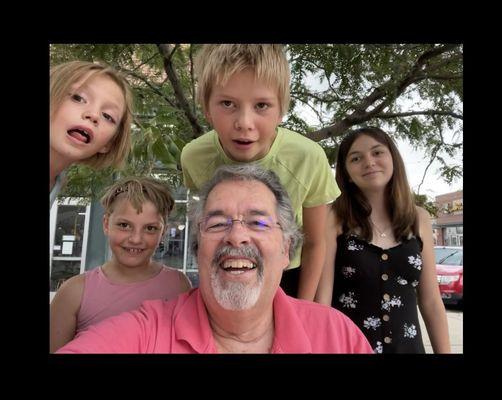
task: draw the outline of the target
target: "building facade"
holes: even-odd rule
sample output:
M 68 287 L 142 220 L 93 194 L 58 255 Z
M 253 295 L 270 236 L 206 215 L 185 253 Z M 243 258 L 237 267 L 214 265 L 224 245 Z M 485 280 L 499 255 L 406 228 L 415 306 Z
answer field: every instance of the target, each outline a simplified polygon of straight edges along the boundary
M 435 202 L 438 209 L 437 218 L 432 220 L 433 226 L 435 245 L 454 246 L 463 246 L 463 190 L 447 193 L 442 195 L 436 196 Z
M 104 211 L 98 200 L 93 201 L 83 198 L 64 198 L 56 200 L 50 210 L 50 302 L 63 281 L 97 267 L 110 259 L 111 255 L 107 238 L 103 232 L 102 222 Z M 176 204 L 168 219 L 168 228 L 166 233 L 154 255 L 154 259 L 168 266 L 182 270 L 190 279 L 194 287 L 198 285 L 198 271 L 195 259 L 190 251 L 189 236 L 191 227 L 187 216 L 188 198 L 189 194 L 183 186 L 172 192 Z

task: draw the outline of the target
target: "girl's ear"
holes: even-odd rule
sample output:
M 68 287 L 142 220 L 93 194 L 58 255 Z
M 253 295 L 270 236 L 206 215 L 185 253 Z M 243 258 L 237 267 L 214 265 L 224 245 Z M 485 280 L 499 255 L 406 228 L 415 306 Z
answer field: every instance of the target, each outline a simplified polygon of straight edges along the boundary
M 105 213 L 103 217 L 103 232 L 104 232 L 106 236 L 108 236 L 109 230 L 109 214 L 107 213 Z
M 212 126 L 213 126 L 212 119 L 210 114 L 207 109 L 204 112 L 205 117 L 208 123 Z

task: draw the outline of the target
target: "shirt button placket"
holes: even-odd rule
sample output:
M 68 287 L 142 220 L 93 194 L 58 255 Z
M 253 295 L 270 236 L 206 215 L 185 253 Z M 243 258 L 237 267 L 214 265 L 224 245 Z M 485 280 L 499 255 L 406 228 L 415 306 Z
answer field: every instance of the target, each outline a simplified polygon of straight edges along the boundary
M 388 253 L 383 252 L 380 256 L 381 268 L 382 272 L 380 278 L 381 278 L 382 288 L 384 293 L 382 297 L 385 302 L 389 301 L 391 297 L 388 292 L 388 288 L 389 274 L 387 270 L 387 265 L 386 261 L 388 261 L 389 257 Z M 382 327 L 383 341 L 384 344 L 391 344 L 392 341 L 390 327 L 387 323 L 390 319 L 390 307 L 388 310 L 382 309 L 381 318 L 384 323 Z

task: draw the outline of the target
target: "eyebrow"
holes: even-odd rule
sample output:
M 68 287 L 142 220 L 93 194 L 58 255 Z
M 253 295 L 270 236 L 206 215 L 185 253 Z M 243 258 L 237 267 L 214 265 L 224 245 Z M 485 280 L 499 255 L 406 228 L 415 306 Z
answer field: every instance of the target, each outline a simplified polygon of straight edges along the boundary
M 349 152 L 347 156 L 349 156 L 353 154 L 361 153 L 363 151 L 354 150 L 356 151 L 353 151 Z M 378 147 L 382 147 L 385 145 L 381 144 L 378 144 L 373 146 L 369 149 L 372 150 L 373 150 Z
M 275 97 L 273 96 L 269 97 L 260 97 L 253 99 L 253 101 L 262 102 L 271 102 L 275 101 Z M 238 98 L 224 93 L 219 93 L 215 95 L 215 97 L 220 98 L 228 99 L 233 100 L 238 100 Z
M 134 224 L 133 222 L 124 217 L 117 216 L 115 221 L 119 223 L 126 222 L 130 224 Z M 143 226 L 152 225 L 160 225 L 164 222 L 158 221 L 154 221 L 156 222 L 148 222 L 143 224 Z
M 270 217 L 270 215 L 266 212 L 262 210 L 256 209 L 251 209 L 246 212 L 246 215 L 257 215 L 261 216 Z M 214 216 L 229 216 L 221 210 L 213 210 L 215 211 L 211 211 L 206 214 L 205 218 L 208 218 Z
M 73 91 L 79 91 L 84 93 L 94 99 L 95 95 L 88 85 L 84 84 L 85 85 L 76 86 L 72 86 L 71 89 Z M 120 114 L 121 109 L 117 103 L 111 100 L 106 99 L 103 103 L 105 109 L 114 109 L 118 113 Z

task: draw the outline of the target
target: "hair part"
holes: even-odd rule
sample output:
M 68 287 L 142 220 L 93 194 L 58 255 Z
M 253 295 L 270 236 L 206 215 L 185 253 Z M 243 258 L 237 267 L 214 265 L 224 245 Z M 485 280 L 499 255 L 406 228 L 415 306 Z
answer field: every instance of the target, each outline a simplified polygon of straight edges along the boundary
M 87 165 L 95 169 L 105 168 L 111 166 L 118 168 L 122 167 L 130 151 L 131 145 L 131 129 L 133 106 L 133 97 L 131 89 L 125 78 L 117 71 L 108 65 L 84 61 L 71 61 L 54 66 L 50 70 L 50 119 L 52 120 L 65 98 L 70 94 L 72 86 L 83 79 L 82 86 L 91 78 L 98 75 L 104 75 L 108 77 L 116 83 L 123 93 L 125 108 L 119 124 L 116 133 L 109 144 L 111 149 L 106 153 L 98 153 L 78 163 Z
M 268 85 L 277 87 L 279 103 L 282 117 L 288 112 L 290 100 L 290 70 L 283 45 L 275 44 L 205 44 L 198 52 L 194 61 L 194 67 L 198 82 L 197 98 L 204 111 L 207 112 L 209 99 L 214 85 L 224 85 L 233 74 L 249 69 L 253 71 L 256 79 L 264 82 Z
M 243 165 L 224 165 L 219 167 L 216 171 L 212 179 L 205 184 L 199 193 L 199 201 L 191 203 L 190 212 L 190 219 L 192 226 L 191 232 L 192 244 L 192 251 L 197 255 L 198 243 L 198 225 L 202 219 L 208 196 L 215 187 L 222 182 L 233 181 L 257 181 L 263 183 L 274 195 L 276 202 L 276 210 L 278 221 L 281 227 L 284 241 L 289 242 L 289 258 L 292 259 L 295 253 L 296 249 L 301 243 L 302 239 L 302 235 L 296 223 L 293 209 L 287 192 L 282 185 L 278 177 L 273 171 L 264 169 L 256 164 L 251 163 Z
M 343 233 L 355 233 L 360 229 L 360 237 L 371 242 L 373 229 L 369 220 L 372 210 L 370 205 L 363 193 L 351 180 L 346 168 L 347 156 L 349 151 L 356 139 L 363 135 L 369 136 L 389 149 L 393 162 L 393 174 L 386 188 L 386 202 L 390 213 L 395 240 L 406 239 L 411 235 L 418 235 L 418 229 L 417 214 L 413 195 L 408 182 L 404 163 L 397 147 L 392 138 L 380 128 L 369 126 L 350 131 L 341 142 L 337 152 L 336 172 L 335 173 L 336 181 L 341 191 L 340 195 L 333 204 L 337 217 L 341 220 Z
M 127 199 L 135 209 L 139 215 L 142 211 L 142 206 L 147 201 L 152 202 L 162 217 L 166 226 L 168 217 L 174 207 L 175 202 L 166 183 L 149 177 L 125 177 L 107 188 L 105 193 L 100 200 L 106 214 L 113 214 L 115 202 L 119 199 Z

